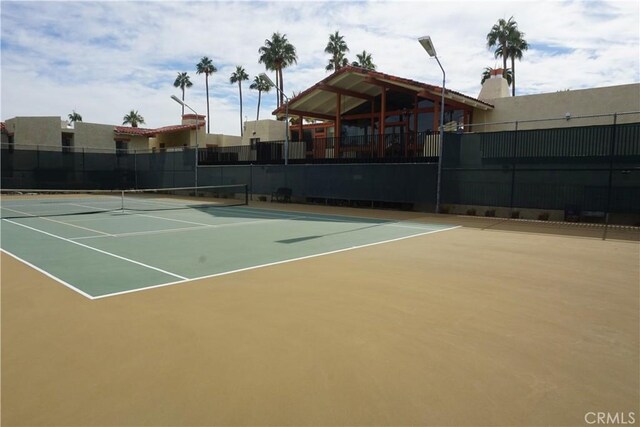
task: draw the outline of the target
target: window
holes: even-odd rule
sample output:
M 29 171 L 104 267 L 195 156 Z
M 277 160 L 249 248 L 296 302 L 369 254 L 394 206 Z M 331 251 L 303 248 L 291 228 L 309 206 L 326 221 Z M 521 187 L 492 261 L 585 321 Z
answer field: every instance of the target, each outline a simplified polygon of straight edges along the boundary
M 71 153 L 73 149 L 73 135 L 64 133 L 63 132 L 61 140 L 62 152 L 65 153 Z
M 256 148 L 259 142 L 260 142 L 260 138 L 250 138 L 250 149 L 252 150 L 256 150 Z
M 128 141 L 118 140 L 115 141 L 116 147 L 116 155 L 120 156 L 129 154 L 128 153 Z

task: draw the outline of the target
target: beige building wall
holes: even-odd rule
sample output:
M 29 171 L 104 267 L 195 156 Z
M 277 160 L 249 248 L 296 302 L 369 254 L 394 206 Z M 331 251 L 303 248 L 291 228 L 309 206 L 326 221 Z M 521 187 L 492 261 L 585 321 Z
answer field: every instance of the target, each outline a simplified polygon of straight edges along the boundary
M 73 135 L 75 129 L 66 127 L 66 122 L 62 121 L 60 117 L 16 117 L 6 121 L 5 124 L 8 134 L 14 135 L 14 146 L 17 150 L 21 148 L 28 149 L 35 149 L 37 145 L 42 150 L 60 150 L 62 146 L 62 133 Z
M 216 146 L 220 147 L 237 146 L 242 145 L 243 141 L 241 137 L 237 136 L 228 135 L 220 134 L 206 134 L 206 142 L 204 146 Z
M 146 151 L 150 150 L 149 142 L 149 138 L 145 136 L 125 136 L 130 139 L 128 139 L 128 145 L 127 147 L 129 151 L 133 151 L 138 150 Z M 115 141 L 113 146 L 115 150 Z
M 509 130 L 514 130 L 514 122 L 518 121 L 518 130 L 531 129 L 613 124 L 613 113 L 636 112 L 636 114 L 618 115 L 617 124 L 636 122 L 640 121 L 640 87 L 640 83 L 624 85 L 589 89 L 563 91 L 559 92 L 492 99 L 487 101 L 494 105 L 495 109 L 488 111 L 474 110 L 473 124 L 510 122 L 509 124 L 472 126 L 470 131 L 475 132 Z M 594 117 L 580 118 L 580 116 L 597 116 L 600 115 L 609 115 L 605 117 Z M 528 120 L 541 120 L 527 123 Z
M 264 119 L 266 120 L 250 121 L 246 121 L 245 130 L 241 142 L 242 145 L 249 145 L 252 138 L 259 138 L 260 141 L 275 141 L 284 140 L 285 136 L 286 126 L 285 122 L 271 119 Z
M 74 125 L 75 130 L 74 145 L 76 147 L 94 148 L 104 150 L 109 150 L 111 151 L 115 149 L 114 132 L 114 125 L 108 125 L 83 122 L 76 122 Z
M 185 130 L 184 131 L 160 134 L 156 135 L 156 137 L 149 139 L 149 148 L 159 150 L 164 143 L 164 149 L 181 148 L 187 146 L 195 145 L 195 131 Z M 193 140 L 193 144 L 190 142 Z

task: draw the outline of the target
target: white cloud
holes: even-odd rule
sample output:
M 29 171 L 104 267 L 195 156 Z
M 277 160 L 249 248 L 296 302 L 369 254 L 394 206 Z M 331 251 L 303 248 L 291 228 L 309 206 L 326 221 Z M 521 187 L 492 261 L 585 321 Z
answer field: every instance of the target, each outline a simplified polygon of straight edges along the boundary
M 285 33 L 298 52 L 298 63 L 284 72 L 286 94 L 301 91 L 328 75 L 324 69 L 329 56 L 323 52 L 330 33 L 339 30 L 350 47 L 349 59 L 364 49 L 371 53 L 379 71 L 438 85 L 443 78 L 437 63 L 428 57 L 417 42 L 417 37 L 431 35 L 447 75 L 447 87 L 477 97 L 482 69 L 501 64 L 486 47 L 486 34 L 498 19 L 514 16 L 531 47 L 522 60 L 516 64 L 517 92 L 523 94 L 630 83 L 640 81 L 640 7 L 636 1 L 617 0 L 607 1 L 380 1 L 320 2 L 283 1 L 265 2 L 137 1 L 21 2 L 3 1 L 0 11 L 2 22 L 2 120 L 15 116 L 41 115 L 66 117 L 74 108 L 89 122 L 120 124 L 127 111 L 137 108 L 151 128 L 178 123 L 181 108 L 168 98 L 181 92 L 172 85 L 177 72 L 188 71 L 194 86 L 186 91 L 186 102 L 203 115 L 206 111 L 204 76 L 195 74 L 195 65 L 203 55 L 211 58 L 219 71 L 210 77 L 210 103 L 213 133 L 239 134 L 238 86 L 228 83 L 236 64 L 244 66 L 251 79 L 243 84 L 244 116 L 254 119 L 258 92 L 248 89 L 253 77 L 265 69 L 258 61 L 258 48 L 275 32 Z M 275 106 L 275 93 L 264 94 L 260 117 L 268 117 Z

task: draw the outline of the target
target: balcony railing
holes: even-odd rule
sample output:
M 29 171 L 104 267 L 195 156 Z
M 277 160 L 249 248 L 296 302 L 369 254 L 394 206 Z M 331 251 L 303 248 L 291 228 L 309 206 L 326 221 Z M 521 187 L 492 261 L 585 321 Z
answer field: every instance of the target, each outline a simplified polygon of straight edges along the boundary
M 401 134 L 354 136 L 331 137 L 300 141 L 289 141 L 289 163 L 327 163 L 350 162 L 422 162 L 431 161 L 439 155 L 438 149 L 439 135 L 428 133 L 407 133 Z M 199 164 L 268 163 L 280 163 L 284 161 L 284 141 L 278 141 L 259 142 L 250 146 L 210 147 L 199 150 Z

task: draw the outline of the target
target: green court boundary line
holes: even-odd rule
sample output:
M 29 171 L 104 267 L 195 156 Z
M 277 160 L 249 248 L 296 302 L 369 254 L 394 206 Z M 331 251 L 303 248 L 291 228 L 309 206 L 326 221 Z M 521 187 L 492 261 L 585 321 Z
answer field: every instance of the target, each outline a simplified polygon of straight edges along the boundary
M 134 293 L 147 290 L 176 285 L 183 284 L 194 281 L 206 279 L 248 271 L 303 260 L 349 251 L 393 242 L 441 232 L 454 230 L 462 226 L 453 226 L 451 227 L 429 231 L 408 236 L 361 245 L 310 255 L 263 264 L 251 266 L 239 269 L 202 276 L 185 280 L 172 282 L 124 291 L 114 293 L 91 297 L 92 300 L 96 300 L 111 297 Z

